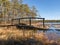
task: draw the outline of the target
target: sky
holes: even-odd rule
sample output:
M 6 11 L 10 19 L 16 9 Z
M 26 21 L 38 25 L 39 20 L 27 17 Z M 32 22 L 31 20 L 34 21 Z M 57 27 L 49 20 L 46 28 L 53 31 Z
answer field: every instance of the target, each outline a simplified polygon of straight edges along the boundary
M 34 5 L 38 11 L 38 16 L 42 16 L 40 17 L 44 18 L 48 20 L 60 20 L 60 0 L 23 0 L 23 3 L 26 4 L 27 4 L 31 7 Z

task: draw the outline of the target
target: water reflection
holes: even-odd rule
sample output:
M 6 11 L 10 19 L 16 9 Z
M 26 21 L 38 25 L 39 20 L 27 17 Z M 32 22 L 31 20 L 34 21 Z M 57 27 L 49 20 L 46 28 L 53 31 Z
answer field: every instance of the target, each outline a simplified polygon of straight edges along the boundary
M 60 38 L 60 31 L 56 30 L 54 26 L 52 24 L 49 29 L 49 31 L 48 29 L 45 33 L 44 31 L 45 35 L 47 35 L 50 40 L 56 40 Z
M 50 24 L 50 28 L 46 31 L 42 31 L 38 30 L 37 31 L 38 34 L 42 32 L 47 36 L 49 40 L 56 40 L 60 38 L 60 31 L 58 29 L 57 30 L 53 24 Z

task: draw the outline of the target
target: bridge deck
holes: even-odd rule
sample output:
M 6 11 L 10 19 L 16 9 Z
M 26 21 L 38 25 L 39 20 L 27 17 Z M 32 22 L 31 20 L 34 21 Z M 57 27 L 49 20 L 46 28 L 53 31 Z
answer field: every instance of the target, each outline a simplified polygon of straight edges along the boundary
M 15 25 L 0 25 L 0 27 L 6 27 L 13 26 L 17 26 Z
M 43 28 L 40 28 L 28 25 L 24 24 L 16 24 L 14 25 L 0 25 L 0 27 L 7 27 L 16 26 L 18 30 L 19 29 L 30 29 L 33 30 L 31 29 L 43 30 Z

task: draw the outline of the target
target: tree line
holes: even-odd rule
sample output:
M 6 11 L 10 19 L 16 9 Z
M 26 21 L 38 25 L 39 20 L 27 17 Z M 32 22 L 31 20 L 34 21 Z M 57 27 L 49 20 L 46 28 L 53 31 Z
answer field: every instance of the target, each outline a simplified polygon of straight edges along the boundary
M 28 4 L 23 4 L 23 0 L 0 0 L 0 18 L 4 18 L 2 19 L 9 18 L 7 19 L 12 18 L 25 17 L 36 17 L 37 15 L 37 11 L 34 5 L 33 7 L 32 5 L 31 9 Z

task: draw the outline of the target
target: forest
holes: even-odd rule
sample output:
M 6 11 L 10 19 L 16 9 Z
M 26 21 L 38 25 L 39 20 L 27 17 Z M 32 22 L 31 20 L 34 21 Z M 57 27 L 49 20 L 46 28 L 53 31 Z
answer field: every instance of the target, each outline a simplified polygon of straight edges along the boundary
M 0 0 L 0 19 L 1 19 L 5 20 L 3 19 L 9 19 L 7 20 L 14 18 L 27 17 L 36 17 L 37 15 L 37 8 L 36 10 L 35 6 L 30 7 L 28 4 L 23 4 L 23 0 Z M 0 20 L 0 21 L 1 21 L 2 20 Z

